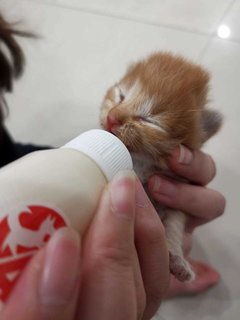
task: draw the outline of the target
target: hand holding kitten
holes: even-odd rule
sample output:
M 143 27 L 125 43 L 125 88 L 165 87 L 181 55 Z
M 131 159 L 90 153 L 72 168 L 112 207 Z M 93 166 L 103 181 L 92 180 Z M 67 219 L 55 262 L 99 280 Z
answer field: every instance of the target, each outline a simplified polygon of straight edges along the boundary
M 196 151 L 192 152 L 186 148 L 181 146 L 176 148 L 169 160 L 169 166 L 174 173 L 183 178 L 187 179 L 192 183 L 181 183 L 167 178 L 162 175 L 155 175 L 150 178 L 148 186 L 151 193 L 154 199 L 162 204 L 175 209 L 182 210 L 189 214 L 186 229 L 184 246 L 186 257 L 191 249 L 192 237 L 192 233 L 195 228 L 212 220 L 223 214 L 225 206 L 225 199 L 222 194 L 214 190 L 205 187 L 214 177 L 216 173 L 216 168 L 213 159 L 207 154 L 201 151 Z M 217 283 L 220 277 L 218 272 L 211 267 L 201 262 L 191 261 L 190 262 L 196 274 L 196 279 L 190 283 L 182 283 L 173 277 L 171 278 L 170 287 L 168 291 L 167 297 L 169 297 L 181 294 L 194 293 L 202 292 L 211 286 Z

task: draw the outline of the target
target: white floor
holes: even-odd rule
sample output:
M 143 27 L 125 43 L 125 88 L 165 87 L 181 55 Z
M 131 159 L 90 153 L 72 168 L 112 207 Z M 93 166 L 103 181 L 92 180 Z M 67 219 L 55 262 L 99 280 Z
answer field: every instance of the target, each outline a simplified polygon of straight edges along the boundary
M 225 124 L 222 132 L 206 146 L 206 150 L 212 154 L 217 162 L 218 174 L 212 186 L 225 194 L 228 203 L 225 216 L 210 224 L 201 228 L 197 233 L 194 254 L 218 267 L 222 275 L 221 284 L 198 297 L 177 299 L 163 303 L 157 319 L 212 320 L 238 320 L 240 313 L 240 249 L 240 204 L 240 138 L 240 0 L 160 0 L 45 0 L 0 0 L 0 7 L 13 20 L 22 20 L 22 25 L 38 33 L 43 37 L 38 40 L 21 40 L 27 55 L 27 66 L 25 75 L 16 86 L 14 95 L 9 96 L 10 112 L 7 124 L 13 135 L 19 140 L 60 146 L 81 132 L 98 126 L 99 106 L 106 88 L 120 77 L 129 63 L 156 50 L 168 50 L 179 53 L 206 66 L 212 72 L 212 104 L 225 114 Z M 218 27 L 223 24 L 229 25 L 231 32 L 229 39 L 220 39 L 217 35 Z

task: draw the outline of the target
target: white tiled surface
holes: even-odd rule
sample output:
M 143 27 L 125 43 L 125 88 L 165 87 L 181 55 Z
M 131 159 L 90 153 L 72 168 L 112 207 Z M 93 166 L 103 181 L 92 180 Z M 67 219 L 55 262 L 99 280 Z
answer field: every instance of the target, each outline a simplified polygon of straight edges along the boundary
M 210 141 L 206 148 L 215 158 L 218 166 L 218 174 L 212 185 L 226 195 L 228 203 L 225 216 L 197 231 L 194 255 L 203 259 L 218 267 L 222 275 L 222 280 L 219 285 L 206 293 L 196 297 L 177 299 L 163 303 L 159 316 L 155 319 L 182 320 L 214 320 L 238 320 L 240 313 L 240 283 L 238 271 L 240 270 L 240 213 L 240 171 L 239 167 L 240 153 L 240 107 L 240 35 L 239 30 L 240 0 L 201 0 L 197 1 L 187 0 L 147 0 L 124 0 L 120 1 L 106 0 L 0 0 L 0 6 L 11 19 L 24 19 L 24 25 L 43 35 L 41 40 L 21 40 L 27 55 L 27 67 L 25 75 L 16 85 L 14 95 L 9 96 L 10 114 L 7 125 L 17 140 L 51 144 L 57 147 L 84 130 L 98 126 L 98 118 L 99 106 L 106 88 L 121 76 L 128 63 L 155 50 L 169 50 L 180 53 L 206 66 L 212 73 L 212 104 L 221 110 L 225 116 L 225 126 L 219 135 Z M 216 37 L 217 26 L 223 23 L 232 27 L 232 36 L 227 40 L 222 40 Z
M 193 31 L 207 33 L 212 32 L 228 8 L 232 1 L 230 0 L 203 0 L 199 1 L 185 0 L 160 0 L 124 0 L 120 1 L 116 0 L 98 0 L 93 1 L 85 0 L 44 0 L 48 3 L 53 3 L 59 5 L 97 12 L 106 15 L 110 15 L 124 18 L 125 19 L 137 20 L 153 24 L 170 26 L 189 30 L 191 32 Z
M 233 38 L 238 41 L 240 41 L 240 3 L 239 1 L 235 1 L 231 10 L 227 13 L 222 22 L 230 27 L 232 31 L 232 38 Z

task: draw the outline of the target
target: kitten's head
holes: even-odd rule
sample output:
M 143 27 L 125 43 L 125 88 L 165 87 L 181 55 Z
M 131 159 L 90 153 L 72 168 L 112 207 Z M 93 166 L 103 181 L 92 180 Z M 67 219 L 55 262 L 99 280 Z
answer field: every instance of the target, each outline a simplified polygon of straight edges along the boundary
M 221 116 L 216 112 L 206 109 L 207 95 L 209 76 L 207 72 L 199 66 L 193 64 L 180 57 L 174 56 L 168 53 L 157 53 L 144 60 L 132 65 L 122 79 L 108 90 L 102 104 L 101 115 L 101 125 L 107 130 L 113 133 L 121 139 L 131 152 L 146 156 L 157 161 L 161 158 L 166 158 L 176 145 L 182 143 L 191 148 L 198 148 L 211 136 L 217 132 L 221 124 Z

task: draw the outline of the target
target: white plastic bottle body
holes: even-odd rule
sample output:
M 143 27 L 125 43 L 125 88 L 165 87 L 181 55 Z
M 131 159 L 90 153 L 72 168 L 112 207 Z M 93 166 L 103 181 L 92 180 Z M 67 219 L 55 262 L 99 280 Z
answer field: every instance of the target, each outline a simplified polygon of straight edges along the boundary
M 38 151 L 30 154 L 8 165 L 0 170 L 0 310 L 10 294 L 19 276 L 34 253 L 39 249 L 44 246 L 54 232 L 59 228 L 66 226 L 71 226 L 82 236 L 91 221 L 96 210 L 103 189 L 118 171 L 125 169 L 132 169 L 132 161 L 129 153 L 121 141 L 111 134 L 101 130 L 92 130 L 82 134 L 68 143 L 63 148 L 52 150 Z
M 25 157 L 14 163 L 7 166 L 0 171 L 0 312 L 5 302 L 23 269 L 36 251 L 45 245 L 50 236 L 59 228 L 65 226 L 71 226 L 82 235 L 89 224 L 96 209 L 102 191 L 107 182 L 105 176 L 93 160 L 78 151 L 71 149 L 60 149 L 56 150 L 39 151 Z

